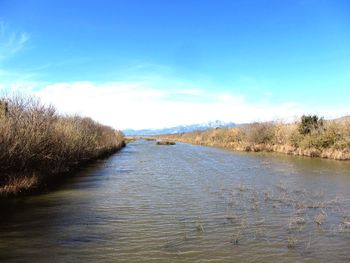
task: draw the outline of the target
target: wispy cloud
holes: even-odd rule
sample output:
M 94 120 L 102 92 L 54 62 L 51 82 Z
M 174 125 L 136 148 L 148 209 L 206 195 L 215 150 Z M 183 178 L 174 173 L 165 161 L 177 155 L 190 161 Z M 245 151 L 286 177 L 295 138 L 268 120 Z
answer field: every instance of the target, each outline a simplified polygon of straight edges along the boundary
M 11 68 L 6 67 L 5 61 L 6 62 L 12 59 L 22 51 L 26 48 L 27 45 L 30 38 L 29 34 L 25 32 L 19 32 L 12 29 L 9 24 L 4 21 L 0 19 L 0 85 L 9 85 L 13 82 L 20 80 L 24 81 L 28 81 L 32 79 L 36 74 L 28 69 L 22 70 Z
M 5 21 L 0 20 L 0 62 L 13 56 L 24 48 L 25 44 L 27 43 L 30 38 L 29 34 L 24 32 L 20 32 L 12 31 L 9 26 Z

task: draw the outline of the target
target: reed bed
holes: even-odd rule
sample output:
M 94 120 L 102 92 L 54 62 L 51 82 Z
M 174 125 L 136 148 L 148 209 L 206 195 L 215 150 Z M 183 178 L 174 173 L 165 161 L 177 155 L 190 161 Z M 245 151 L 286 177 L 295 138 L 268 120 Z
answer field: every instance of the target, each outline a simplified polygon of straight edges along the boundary
M 227 224 L 231 224 L 234 227 L 232 231 L 231 242 L 236 245 L 240 245 L 244 246 L 250 242 L 264 242 L 268 243 L 286 241 L 286 247 L 289 249 L 296 249 L 301 253 L 308 253 L 311 246 L 311 237 L 316 238 L 320 234 L 326 233 L 336 235 L 342 233 L 347 235 L 350 231 L 350 216 L 341 216 L 333 200 L 322 200 L 322 203 L 332 205 L 320 207 L 307 207 L 300 209 L 295 206 L 295 203 L 301 202 L 305 197 L 295 193 L 287 186 L 285 190 L 281 190 L 276 184 L 275 189 L 260 191 L 252 189 L 248 190 L 243 196 L 238 186 L 235 190 L 235 194 L 231 198 L 239 200 L 235 207 L 229 209 L 225 214 L 230 216 L 225 217 Z M 261 211 L 256 214 L 257 211 L 249 210 L 249 204 L 258 202 L 261 202 Z M 281 205 L 277 211 L 269 209 L 273 204 L 274 200 L 280 201 Z M 275 227 L 279 226 L 280 231 L 278 236 L 268 227 L 272 225 Z M 235 210 L 238 211 L 246 208 L 247 213 L 244 213 L 239 216 L 235 214 Z M 280 191 L 287 193 L 287 195 L 277 196 Z M 283 214 L 280 220 L 274 221 L 273 217 L 278 217 Z M 332 220 L 327 220 L 328 214 L 331 216 Z M 245 223 L 237 224 L 240 219 Z M 289 220 L 283 219 L 288 214 Z M 270 198 L 265 199 L 267 192 Z M 343 206 L 347 200 L 342 200 Z M 308 193 L 311 195 L 319 193 Z M 312 227 L 316 224 L 317 228 Z M 307 233 L 309 237 L 306 240 Z
M 243 125 L 235 127 L 210 129 L 205 131 L 157 136 L 158 139 L 177 141 L 201 145 L 220 147 L 241 151 L 254 152 L 258 152 L 262 151 L 269 152 L 276 152 L 294 155 L 299 155 L 313 157 L 320 157 L 341 160 L 350 160 L 350 118 L 345 118 L 336 120 L 326 121 L 316 116 L 303 116 L 300 121 L 290 124 L 275 122 L 255 123 Z
M 124 146 L 124 138 L 121 132 L 100 124 L 89 118 L 77 116 L 60 115 L 54 107 L 45 105 L 36 98 L 18 95 L 0 97 L 0 196 L 16 195 L 22 192 L 30 191 L 47 181 L 68 172 L 83 163 L 112 153 Z
M 184 234 L 186 239 L 182 238 L 179 242 L 198 237 L 199 232 L 202 238 L 209 237 L 214 228 L 224 228 L 220 233 L 226 238 L 224 243 L 218 244 L 224 246 L 232 243 L 233 250 L 251 246 L 265 246 L 269 248 L 278 246 L 280 248 L 293 251 L 300 254 L 309 256 L 318 251 L 318 240 L 337 236 L 348 238 L 350 231 L 350 217 L 346 208 L 349 201 L 344 198 L 332 195 L 327 196 L 317 190 L 308 190 L 296 188 L 289 182 L 280 181 L 274 185 L 263 187 L 251 185 L 246 185 L 237 181 L 235 185 L 228 187 L 222 184 L 221 191 L 215 192 L 216 200 L 216 211 L 220 216 L 212 218 L 199 217 L 193 220 L 195 227 L 191 227 Z M 308 202 L 301 209 L 298 204 Z M 258 204 L 258 209 L 253 208 Z M 206 222 L 205 228 L 202 221 Z M 207 212 L 203 211 L 204 217 Z M 276 201 L 279 205 L 275 206 Z

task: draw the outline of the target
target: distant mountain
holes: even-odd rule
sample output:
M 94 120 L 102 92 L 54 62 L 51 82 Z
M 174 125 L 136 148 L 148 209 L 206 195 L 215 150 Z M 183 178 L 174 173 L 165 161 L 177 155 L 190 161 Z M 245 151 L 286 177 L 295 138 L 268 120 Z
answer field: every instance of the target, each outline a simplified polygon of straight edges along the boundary
M 334 121 L 341 122 L 345 122 L 346 120 L 346 122 L 350 121 L 350 114 L 349 116 L 345 116 L 335 119 L 334 120 Z
M 233 127 L 237 125 L 236 124 L 231 122 L 227 123 L 222 121 L 217 120 L 213 121 L 210 121 L 206 123 L 189 125 L 178 126 L 169 128 L 157 129 L 149 129 L 137 130 L 129 129 L 123 130 L 124 134 L 128 136 L 141 135 L 154 135 L 169 134 L 184 133 L 196 131 L 205 130 L 211 128 Z

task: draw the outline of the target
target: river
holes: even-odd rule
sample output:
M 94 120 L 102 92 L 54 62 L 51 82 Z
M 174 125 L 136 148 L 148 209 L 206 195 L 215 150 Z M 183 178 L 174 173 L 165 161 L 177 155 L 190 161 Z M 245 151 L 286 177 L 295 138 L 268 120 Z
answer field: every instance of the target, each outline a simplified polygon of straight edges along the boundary
M 140 140 L 130 144 L 118 153 L 83 169 L 57 188 L 47 193 L 17 199 L 1 209 L 0 222 L 0 262 L 350 262 L 350 255 L 350 166 L 349 162 L 288 156 L 268 153 L 239 153 L 213 148 L 178 143 L 172 146 L 159 146 L 153 141 Z

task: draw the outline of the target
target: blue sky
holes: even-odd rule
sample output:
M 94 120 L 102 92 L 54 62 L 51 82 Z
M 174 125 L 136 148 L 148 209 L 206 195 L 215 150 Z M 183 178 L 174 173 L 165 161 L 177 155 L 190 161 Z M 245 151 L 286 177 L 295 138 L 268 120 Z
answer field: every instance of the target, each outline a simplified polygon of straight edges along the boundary
M 32 1 L 0 0 L 0 88 L 25 92 L 41 97 L 45 102 L 52 103 L 64 112 L 76 112 L 93 117 L 117 128 L 153 128 L 206 121 L 212 119 L 240 122 L 276 119 L 290 119 L 304 113 L 315 113 L 328 117 L 333 117 L 349 114 L 350 82 L 350 2 L 331 0 L 258 1 L 189 0 L 165 1 L 137 0 L 95 1 Z M 91 104 L 95 104 L 97 109 L 92 109 Z

